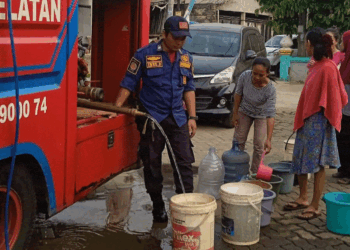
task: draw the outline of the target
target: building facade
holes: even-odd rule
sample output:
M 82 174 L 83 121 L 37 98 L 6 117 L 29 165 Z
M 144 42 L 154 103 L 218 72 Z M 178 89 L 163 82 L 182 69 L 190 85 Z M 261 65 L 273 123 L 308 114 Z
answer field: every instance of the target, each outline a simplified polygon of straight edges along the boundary
M 272 31 L 271 27 L 267 26 L 267 22 L 272 19 L 272 15 L 268 13 L 262 13 L 257 16 L 255 12 L 260 6 L 256 0 L 197 0 L 190 15 L 190 21 L 202 23 L 228 23 L 256 27 L 265 38 L 266 42 L 272 35 Z M 150 34 L 155 35 L 160 34 L 168 13 L 168 8 L 171 3 L 175 3 L 174 10 L 174 15 L 177 8 L 177 0 L 151 0 L 151 25 Z M 181 13 L 184 14 L 189 4 L 190 0 L 181 0 Z

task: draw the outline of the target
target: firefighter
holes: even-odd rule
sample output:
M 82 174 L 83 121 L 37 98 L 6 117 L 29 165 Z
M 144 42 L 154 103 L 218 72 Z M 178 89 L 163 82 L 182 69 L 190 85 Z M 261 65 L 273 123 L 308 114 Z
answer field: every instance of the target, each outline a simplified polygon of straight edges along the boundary
M 143 79 L 143 86 L 139 94 L 140 110 L 148 113 L 160 123 L 170 141 L 183 182 L 186 194 L 193 192 L 193 173 L 191 164 L 195 161 L 190 138 L 194 136 L 197 128 L 196 123 L 197 118 L 195 108 L 195 88 L 193 82 L 193 59 L 189 52 L 182 48 L 187 37 L 191 37 L 188 22 L 184 18 L 177 16 L 172 16 L 165 21 L 163 33 L 163 39 L 156 43 L 152 43 L 138 50 L 130 61 L 126 74 L 121 84 L 121 88 L 116 101 L 116 106 L 121 107 L 132 92 L 137 91 L 139 79 Z M 161 158 L 165 145 L 165 139 L 158 128 L 146 117 L 136 117 L 135 121 L 141 137 L 139 148 L 139 154 L 144 166 L 145 185 L 153 204 L 153 222 L 167 222 L 168 218 L 162 197 L 162 185 Z M 169 155 L 174 172 L 174 180 L 177 194 L 183 193 L 177 172 L 173 163 L 171 155 Z M 183 106 L 183 99 L 186 106 L 187 112 Z

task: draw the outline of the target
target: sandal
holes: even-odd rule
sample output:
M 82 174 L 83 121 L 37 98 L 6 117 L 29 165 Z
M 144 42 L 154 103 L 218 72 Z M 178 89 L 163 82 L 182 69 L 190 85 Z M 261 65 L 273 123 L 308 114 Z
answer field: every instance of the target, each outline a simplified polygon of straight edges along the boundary
M 350 179 L 348 178 L 342 178 L 344 179 L 339 179 L 337 182 L 337 183 L 342 184 L 350 184 Z
M 343 178 L 347 177 L 344 173 L 340 172 L 339 172 L 332 174 L 332 177 L 335 178 Z
M 309 205 L 306 205 L 295 202 L 291 202 L 287 204 L 283 207 L 284 211 L 292 211 L 297 210 L 304 209 L 309 207 Z
M 321 216 L 321 212 L 317 211 L 309 211 L 311 210 L 307 211 L 308 210 L 304 211 L 296 217 L 299 219 L 304 220 L 310 220 L 318 217 Z M 310 216 L 305 217 L 305 214 L 313 214 Z

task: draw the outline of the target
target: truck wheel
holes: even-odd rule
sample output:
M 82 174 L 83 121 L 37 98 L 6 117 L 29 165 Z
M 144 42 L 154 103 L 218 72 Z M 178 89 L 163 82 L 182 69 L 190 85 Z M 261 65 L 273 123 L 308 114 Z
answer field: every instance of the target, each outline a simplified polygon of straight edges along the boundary
M 36 214 L 36 199 L 34 187 L 30 174 L 23 164 L 16 164 L 13 177 L 10 194 L 9 213 L 9 233 L 10 249 L 14 250 L 21 249 L 25 249 L 29 242 L 32 230 L 31 230 Z M 1 250 L 5 249 L 5 239 L 4 235 L 5 213 L 6 196 L 8 175 L 10 166 L 8 164 L 0 168 L 0 235 L 3 235 L 0 239 L 0 248 Z
M 226 128 L 232 128 L 234 127 L 231 121 L 233 116 L 233 112 L 230 113 L 230 114 L 225 117 L 223 123 Z

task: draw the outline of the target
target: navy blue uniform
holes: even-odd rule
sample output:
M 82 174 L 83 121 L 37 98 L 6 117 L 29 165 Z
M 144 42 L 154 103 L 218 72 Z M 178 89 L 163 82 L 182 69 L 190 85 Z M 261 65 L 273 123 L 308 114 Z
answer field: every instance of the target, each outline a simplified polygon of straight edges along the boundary
M 176 159 L 184 184 L 186 192 L 193 192 L 193 175 L 191 163 L 194 163 L 194 157 L 189 136 L 186 113 L 183 106 L 183 94 L 187 91 L 194 91 L 195 89 L 193 82 L 193 58 L 187 51 L 182 49 L 176 53 L 175 63 L 171 63 L 168 53 L 162 50 L 161 41 L 158 43 L 151 44 L 138 50 L 130 62 L 126 75 L 121 84 L 122 87 L 133 92 L 137 90 L 138 82 L 142 77 L 143 83 L 139 98 L 142 105 L 141 110 L 146 111 L 158 121 L 163 128 L 168 137 L 174 152 Z M 165 140 L 159 129 L 153 126 L 150 119 L 145 126 L 146 118 L 137 116 L 136 121 L 141 137 L 139 149 L 139 154 L 143 162 L 146 188 L 148 193 L 160 193 L 162 189 L 161 157 L 165 146 Z M 177 193 L 183 193 L 176 170 L 174 168 L 174 180 Z M 142 133 L 144 129 L 146 125 L 146 133 Z M 174 165 L 171 159 L 173 169 Z

